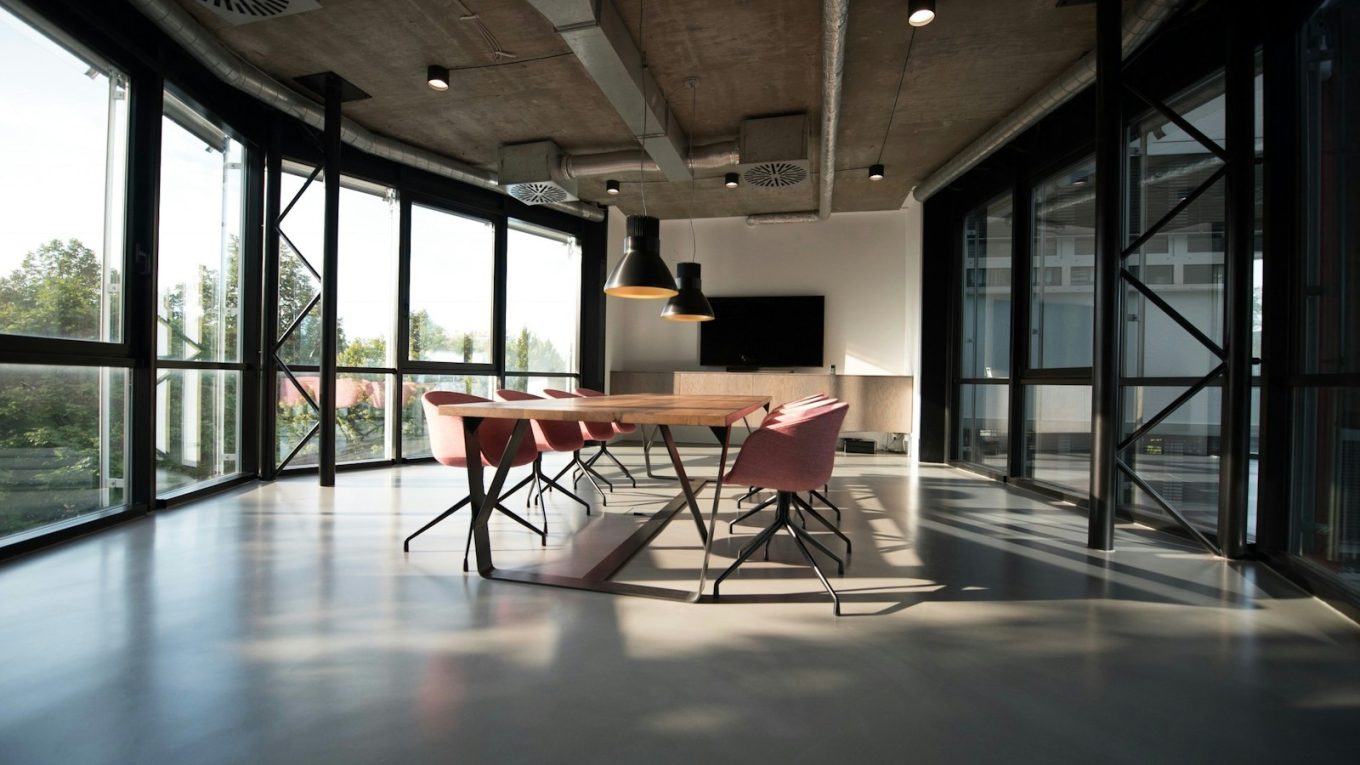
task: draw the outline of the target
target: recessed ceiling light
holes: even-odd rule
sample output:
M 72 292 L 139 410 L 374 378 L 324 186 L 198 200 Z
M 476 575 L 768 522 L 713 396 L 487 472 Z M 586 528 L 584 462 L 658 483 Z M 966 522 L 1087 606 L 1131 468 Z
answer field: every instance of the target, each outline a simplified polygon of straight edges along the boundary
M 610 195 L 618 195 L 620 192 L 620 181 L 613 179 L 608 179 L 606 182 L 606 193 Z
M 448 90 L 449 86 L 449 68 L 430 64 L 427 68 L 427 83 L 430 88 L 436 91 L 443 92 Z
M 724 184 L 727 189 L 736 189 L 739 185 L 740 177 L 736 172 L 726 173 Z
M 885 169 L 883 164 L 873 164 L 869 170 L 868 177 L 870 181 L 881 181 L 885 176 Z
M 909 0 L 908 5 L 909 16 L 908 19 L 910 25 L 914 27 L 922 27 L 932 22 L 935 17 L 935 0 Z

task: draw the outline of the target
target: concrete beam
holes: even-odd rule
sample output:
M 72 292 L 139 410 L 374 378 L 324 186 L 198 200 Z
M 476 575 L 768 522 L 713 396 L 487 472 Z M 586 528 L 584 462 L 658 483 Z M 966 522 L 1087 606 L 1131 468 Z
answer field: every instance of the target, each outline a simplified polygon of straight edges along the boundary
M 632 132 L 643 137 L 643 147 L 669 181 L 687 181 L 691 178 L 686 156 L 687 137 L 675 120 L 671 109 L 649 70 L 644 67 L 641 52 L 613 2 L 606 0 L 528 0 L 552 24 Z

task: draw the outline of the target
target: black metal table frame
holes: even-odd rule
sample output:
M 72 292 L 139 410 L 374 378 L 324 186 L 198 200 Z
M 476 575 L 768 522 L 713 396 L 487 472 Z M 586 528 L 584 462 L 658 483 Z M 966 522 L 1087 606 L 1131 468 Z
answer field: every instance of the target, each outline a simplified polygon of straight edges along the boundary
M 529 428 L 530 419 L 518 419 L 489 486 L 485 484 L 482 460 L 467 459 L 469 493 L 476 512 L 471 523 L 478 573 L 486 579 L 694 603 L 703 600 L 730 444 L 731 425 L 710 428 L 722 446 L 709 521 L 705 524 L 696 496 L 709 482 L 702 480 L 691 481 L 687 476 L 669 426 L 659 426 L 682 491 L 581 578 L 510 569 L 498 569 L 494 566 L 488 524 L 513 460 Z M 610 580 L 687 505 L 705 547 L 696 591 L 614 582 Z M 468 454 L 480 454 L 478 431 L 484 418 L 462 416 L 465 445 Z

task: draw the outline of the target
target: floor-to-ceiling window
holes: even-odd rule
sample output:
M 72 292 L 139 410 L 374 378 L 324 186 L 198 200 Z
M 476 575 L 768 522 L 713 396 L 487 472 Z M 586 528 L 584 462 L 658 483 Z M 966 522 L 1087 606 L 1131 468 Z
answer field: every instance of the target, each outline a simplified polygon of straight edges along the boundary
M 1030 189 L 1030 262 L 1028 364 L 1024 372 L 1025 430 L 1023 467 L 1027 477 L 1079 494 L 1086 492 L 1089 485 L 1092 341 L 1094 296 L 1094 159 L 1088 156 L 1045 177 Z
M 518 221 L 511 221 L 507 237 L 507 282 L 504 375 L 505 387 L 541 395 L 545 388 L 572 389 L 579 378 L 579 354 L 581 287 L 581 254 L 576 237 Z
M 129 368 L 132 364 L 124 329 L 125 217 L 130 86 L 126 73 L 33 18 L 22 18 L 0 4 L 0 95 L 7 117 L 0 120 L 0 164 L 6 181 L 0 184 L 0 346 L 23 361 L 0 363 L 0 547 L 116 511 L 127 504 Z
M 452 390 L 491 399 L 497 386 L 494 337 L 496 321 L 495 280 L 496 260 L 496 221 L 413 202 L 409 205 L 410 243 L 408 292 L 406 373 L 402 379 L 402 455 L 407 458 L 429 456 L 430 450 L 421 396 L 429 390 Z
M 1356 117 L 1360 102 L 1360 56 L 1355 45 L 1360 27 L 1360 9 L 1355 2 L 1323 2 L 1302 30 L 1301 108 L 1303 192 L 1300 200 L 1302 251 L 1295 267 L 1294 359 L 1293 454 L 1289 552 L 1360 597 L 1360 329 L 1360 229 L 1360 154 L 1356 143 L 1360 128 Z
M 1008 194 L 973 210 L 964 217 L 961 309 L 958 455 L 961 460 L 1003 472 L 1007 469 L 1012 288 L 1012 201 Z
M 242 291 L 246 150 L 221 123 L 170 92 L 165 92 L 162 130 L 158 258 L 156 414 L 157 492 L 161 495 L 239 472 L 241 451 L 242 323 Z

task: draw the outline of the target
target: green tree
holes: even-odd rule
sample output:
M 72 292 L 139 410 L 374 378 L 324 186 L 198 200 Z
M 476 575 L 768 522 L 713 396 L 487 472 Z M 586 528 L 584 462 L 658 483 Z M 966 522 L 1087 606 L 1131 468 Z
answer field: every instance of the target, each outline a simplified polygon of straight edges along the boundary
M 54 239 L 27 253 L 20 267 L 0 280 L 0 330 L 10 333 L 93 340 L 100 340 L 100 323 L 102 267 L 94 252 L 75 238 L 64 242 Z
M 125 396 L 118 372 L 111 373 L 113 384 L 104 389 L 103 373 L 93 368 L 63 370 L 18 366 L 6 371 L 0 390 L 0 462 L 0 536 L 75 516 L 103 505 L 108 479 L 121 478 L 123 432 L 122 417 L 112 417 L 109 438 L 114 475 L 102 475 L 99 413 L 101 404 L 111 411 L 122 411 Z M 99 340 L 103 269 L 93 251 L 74 239 L 51 241 L 26 254 L 21 266 L 0 280 L 0 330 L 11 333 Z M 109 501 L 120 501 L 118 488 L 110 488 Z

